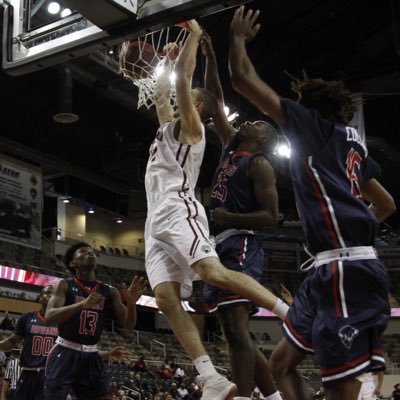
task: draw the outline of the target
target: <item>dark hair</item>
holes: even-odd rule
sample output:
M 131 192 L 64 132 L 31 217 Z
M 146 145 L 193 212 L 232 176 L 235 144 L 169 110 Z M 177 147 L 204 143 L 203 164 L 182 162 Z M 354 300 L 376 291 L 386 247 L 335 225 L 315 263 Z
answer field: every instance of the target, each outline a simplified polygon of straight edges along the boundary
M 351 92 L 347 89 L 342 81 L 327 81 L 319 78 L 317 79 L 310 79 L 304 72 L 304 80 L 297 79 L 290 85 L 293 91 L 301 95 L 300 103 L 309 108 L 312 108 L 316 110 L 325 118 L 333 122 L 337 122 L 343 124 L 347 124 L 351 119 L 355 110 L 355 106 L 350 96 Z
M 65 254 L 64 259 L 65 265 L 68 270 L 75 276 L 76 272 L 75 268 L 71 267 L 70 266 L 70 262 L 73 260 L 75 252 L 80 248 L 85 247 L 91 247 L 88 243 L 84 242 L 78 242 L 68 248 Z
M 207 89 L 205 88 L 197 88 L 195 89 L 198 93 L 198 97 L 197 98 L 198 100 L 203 102 L 204 105 L 203 108 L 201 117 L 202 121 L 209 119 L 214 117 L 217 111 L 218 107 L 218 103 L 216 98 L 214 94 Z

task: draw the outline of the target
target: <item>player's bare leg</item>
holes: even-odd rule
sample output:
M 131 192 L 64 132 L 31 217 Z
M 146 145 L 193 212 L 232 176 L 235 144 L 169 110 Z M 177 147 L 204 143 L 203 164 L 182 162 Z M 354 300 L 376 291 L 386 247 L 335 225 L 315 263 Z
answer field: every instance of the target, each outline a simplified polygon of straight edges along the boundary
M 236 386 L 230 382 L 224 377 L 218 374 L 206 352 L 201 340 L 199 332 L 193 321 L 183 308 L 180 301 L 180 284 L 175 282 L 165 282 L 156 286 L 154 290 L 157 304 L 160 310 L 165 316 L 170 326 L 178 340 L 188 355 L 193 361 L 200 374 L 197 381 L 203 390 L 202 400 L 230 400 L 235 394 L 237 390 Z
M 326 389 L 327 400 L 340 400 L 344 399 L 349 400 L 357 400 L 362 385 L 360 381 L 355 379 L 348 382 L 346 382 L 340 385 L 335 386 L 334 388 Z
M 180 287 L 179 283 L 173 282 L 164 282 L 155 287 L 154 291 L 158 307 L 167 319 L 169 324 L 175 335 L 189 357 L 193 360 L 201 356 L 207 354 L 201 340 L 198 330 L 191 318 L 183 308 L 180 301 Z
M 296 366 L 307 356 L 296 349 L 283 337 L 275 348 L 270 358 L 271 368 L 272 373 L 279 390 L 283 393 L 283 398 L 286 400 L 312 400 L 312 394 L 308 385 L 296 370 Z
M 254 387 L 254 380 L 264 396 L 269 396 L 277 391 L 273 381 L 269 365 L 266 359 L 261 353 L 253 342 L 250 336 L 248 327 L 249 309 L 249 305 L 239 305 L 231 308 L 223 309 L 217 314 L 220 320 L 228 343 L 231 362 L 232 377 L 238 388 L 238 396 L 246 397 L 250 397 Z
M 220 262 L 218 258 L 212 257 L 208 257 L 195 262 L 192 267 L 205 283 L 236 293 L 249 300 L 265 308 L 274 312 L 283 320 L 289 306 L 284 303 L 271 292 L 249 276 L 242 273 L 226 269 Z

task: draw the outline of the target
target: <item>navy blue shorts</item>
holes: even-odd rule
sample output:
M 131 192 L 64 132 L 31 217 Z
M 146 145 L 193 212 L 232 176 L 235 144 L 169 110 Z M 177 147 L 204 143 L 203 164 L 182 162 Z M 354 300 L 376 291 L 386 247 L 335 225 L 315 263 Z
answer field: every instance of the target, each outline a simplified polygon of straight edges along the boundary
M 102 360 L 97 352 L 83 352 L 70 349 L 57 344 L 48 355 L 46 367 L 45 392 L 44 400 L 65 400 L 69 393 L 73 393 L 81 400 L 112 400 L 110 382 Z
M 228 269 L 244 273 L 259 281 L 261 280 L 264 267 L 264 253 L 261 241 L 253 235 L 233 235 L 217 245 L 216 250 L 222 264 Z M 249 300 L 245 299 L 234 293 L 206 284 L 204 287 L 204 294 L 205 300 L 210 306 L 210 311 L 239 304 L 248 304 Z
M 334 261 L 312 269 L 296 293 L 293 304 L 290 308 L 283 326 L 283 332 L 287 340 L 300 351 L 314 355 L 321 367 L 322 382 L 325 387 L 331 387 L 354 378 L 367 371 L 377 371 L 386 368 L 380 341 L 380 337 L 385 329 L 390 318 L 390 306 L 388 300 L 388 291 L 389 281 L 385 266 L 378 260 L 346 260 L 344 261 Z
M 17 384 L 14 398 L 20 400 L 43 400 L 44 396 L 44 386 L 45 374 L 44 369 L 39 371 L 32 371 L 22 370 L 19 378 Z

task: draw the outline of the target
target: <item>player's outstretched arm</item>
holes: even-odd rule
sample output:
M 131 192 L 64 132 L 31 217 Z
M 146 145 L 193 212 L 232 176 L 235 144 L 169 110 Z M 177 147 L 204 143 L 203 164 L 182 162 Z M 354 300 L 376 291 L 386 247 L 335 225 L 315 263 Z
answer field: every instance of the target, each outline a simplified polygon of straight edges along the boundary
M 67 280 L 61 280 L 57 285 L 54 290 L 54 292 L 48 303 L 45 315 L 46 322 L 51 323 L 58 323 L 63 322 L 67 320 L 85 308 L 88 308 L 103 301 L 104 297 L 98 293 L 95 292 L 91 294 L 84 300 L 78 303 L 73 304 L 65 306 L 66 296 L 68 285 Z
M 104 351 L 99 350 L 98 352 L 100 356 L 103 360 L 109 360 L 116 362 L 121 362 L 127 360 L 131 357 L 132 357 L 132 353 L 128 351 L 122 346 L 117 346 L 110 350 Z
M 213 119 L 217 135 L 220 139 L 221 143 L 224 148 L 235 138 L 235 131 L 228 120 L 224 110 L 224 97 L 219 75 L 218 70 L 216 56 L 212 44 L 211 37 L 204 30 L 200 42 L 201 50 L 206 59 L 206 65 L 204 79 L 206 88 L 214 94 L 218 103 L 218 109 Z
M 280 99 L 276 92 L 266 83 L 259 77 L 247 53 L 246 47 L 246 43 L 254 38 L 260 28 L 260 24 L 255 23 L 260 12 L 251 10 L 245 11 L 244 6 L 240 6 L 236 11 L 232 20 L 230 30 L 231 39 L 230 46 L 229 65 L 232 83 L 234 89 L 258 107 L 262 112 L 266 113 L 278 123 L 285 123 L 285 116 L 281 106 Z
M 361 191 L 362 197 L 366 200 L 371 203 L 370 208 L 373 212 L 378 222 L 382 222 L 396 211 L 396 205 L 393 198 L 379 182 L 376 179 L 372 178 L 362 184 Z
M 0 351 L 7 352 L 7 351 L 11 351 L 12 349 L 23 341 L 23 337 L 20 336 L 15 334 L 12 334 L 12 335 L 5 339 L 1 341 L 0 342 Z
M 203 129 L 199 113 L 197 112 L 196 107 L 193 103 L 191 91 L 191 83 L 196 64 L 196 56 L 202 31 L 198 24 L 195 20 L 189 20 L 187 28 L 190 32 L 179 55 L 175 66 L 176 76 L 175 87 L 176 85 L 176 100 L 180 117 L 180 131 L 178 137 L 179 142 L 185 144 L 196 144 L 201 140 L 203 133 Z
M 129 329 L 133 329 L 136 323 L 137 314 L 136 311 L 136 303 L 139 299 L 146 289 L 147 284 L 147 280 L 142 277 L 135 276 L 132 281 L 131 285 L 129 287 L 125 292 L 125 297 L 127 305 L 126 308 L 121 301 L 120 295 L 118 291 L 115 287 L 111 287 L 110 292 L 112 300 L 113 310 L 114 316 L 125 328 Z
M 174 119 L 174 111 L 173 107 L 171 103 L 171 97 L 172 85 L 170 77 L 168 73 L 160 73 L 156 81 L 156 84 L 154 90 L 153 98 L 156 109 L 158 119 L 160 126 Z M 164 48 L 165 57 L 167 57 L 165 64 L 172 62 L 171 57 L 175 56 L 179 51 L 179 45 L 176 43 L 167 43 Z

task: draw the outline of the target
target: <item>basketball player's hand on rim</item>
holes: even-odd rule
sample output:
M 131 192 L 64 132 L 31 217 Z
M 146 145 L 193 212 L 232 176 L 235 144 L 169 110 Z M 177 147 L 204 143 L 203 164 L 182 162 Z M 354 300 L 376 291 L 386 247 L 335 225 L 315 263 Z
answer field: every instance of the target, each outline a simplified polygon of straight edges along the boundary
M 96 292 L 92 292 L 83 302 L 83 308 L 89 308 L 94 305 L 101 303 L 103 300 L 104 302 L 104 298 L 100 293 Z
M 243 5 L 236 10 L 233 18 L 231 23 L 230 30 L 231 36 L 244 39 L 246 43 L 252 40 L 256 35 L 260 29 L 261 25 L 255 23 L 259 15 L 259 10 L 254 11 L 250 9 L 246 12 Z
M 202 30 L 200 26 L 197 22 L 197 21 L 193 19 L 188 21 L 187 22 L 187 27 L 186 29 L 190 32 L 199 36 L 201 36 L 203 31 Z
M 136 304 L 137 301 L 145 291 L 146 289 L 147 283 L 148 283 L 146 279 L 142 277 L 135 276 L 133 279 L 131 284 L 128 289 L 126 289 L 125 293 L 125 297 L 127 304 Z

